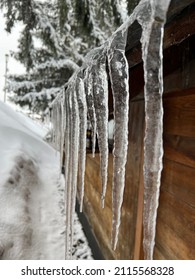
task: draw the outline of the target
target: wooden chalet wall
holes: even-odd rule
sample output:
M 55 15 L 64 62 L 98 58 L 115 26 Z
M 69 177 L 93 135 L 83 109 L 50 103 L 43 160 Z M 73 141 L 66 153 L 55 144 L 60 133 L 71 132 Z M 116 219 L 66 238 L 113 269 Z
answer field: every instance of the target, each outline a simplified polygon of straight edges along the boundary
M 155 258 L 160 259 L 195 259 L 195 35 L 186 40 L 177 47 L 172 47 L 164 62 L 168 64 L 175 60 L 180 62 L 180 67 L 165 77 L 164 113 L 164 168 L 163 168 L 159 208 L 158 213 L 156 243 Z
M 161 183 L 161 188 L 157 222 L 156 243 L 154 255 L 154 259 L 195 259 L 195 10 L 192 3 L 173 17 L 172 8 L 169 13 L 171 19 L 166 25 L 164 44 L 164 117 L 164 164 Z M 116 251 L 111 250 L 112 204 L 111 186 L 112 176 L 112 153 L 109 158 L 109 180 L 105 204 L 105 208 L 101 210 L 100 201 L 101 185 L 99 163 L 99 154 L 94 158 L 88 153 L 87 158 L 85 189 L 84 210 L 105 259 L 143 259 L 142 238 L 142 222 L 143 200 L 143 149 L 144 127 L 143 66 L 141 60 L 141 54 L 139 40 L 132 40 L 135 44 L 131 46 L 127 45 L 127 57 L 130 67 L 130 91 L 129 140 L 128 159 L 126 169 L 126 184 L 122 209 L 122 218 L 118 243 Z M 137 30 L 134 35 L 140 34 L 139 26 Z M 110 100 L 110 108 L 112 108 L 112 100 Z

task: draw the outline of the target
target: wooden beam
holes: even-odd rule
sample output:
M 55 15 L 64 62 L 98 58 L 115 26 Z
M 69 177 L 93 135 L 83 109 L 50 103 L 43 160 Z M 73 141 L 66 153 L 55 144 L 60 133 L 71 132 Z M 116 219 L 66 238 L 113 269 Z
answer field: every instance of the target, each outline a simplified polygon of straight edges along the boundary
M 194 35 L 195 33 L 195 5 L 193 5 L 186 10 L 180 15 L 176 16 L 173 21 L 172 21 L 165 26 L 164 43 L 164 49 L 165 49 L 173 45 L 176 45 L 180 43 L 190 36 Z
M 135 233 L 135 239 L 134 256 L 134 260 L 138 260 L 141 259 L 141 250 L 143 247 L 142 243 L 143 241 L 143 229 L 142 231 L 143 225 L 143 217 L 144 199 L 144 186 L 143 167 L 144 155 L 143 146 L 143 142 L 142 144 L 142 148 L 141 163 L 140 174 L 139 189 L 138 193 L 137 210 L 137 215 Z

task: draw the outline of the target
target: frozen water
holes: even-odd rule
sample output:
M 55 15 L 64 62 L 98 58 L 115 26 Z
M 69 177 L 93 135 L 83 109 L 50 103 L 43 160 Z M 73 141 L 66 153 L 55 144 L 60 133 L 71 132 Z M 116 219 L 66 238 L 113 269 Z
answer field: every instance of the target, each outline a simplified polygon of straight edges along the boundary
M 113 200 L 112 204 L 113 214 L 112 244 L 114 249 L 116 248 L 120 223 L 121 209 L 125 184 L 125 167 L 127 159 L 128 141 L 129 88 L 129 74 L 128 63 L 125 55 L 125 51 L 127 31 L 130 25 L 137 19 L 142 28 L 142 35 L 141 39 L 142 47 L 142 54 L 144 65 L 144 73 L 145 85 L 144 89 L 145 99 L 145 118 L 146 126 L 144 144 L 144 211 L 143 216 L 144 238 L 144 250 L 146 259 L 152 259 L 154 249 L 156 220 L 162 167 L 163 145 L 162 137 L 163 125 L 163 117 L 162 96 L 163 90 L 162 67 L 162 50 L 164 25 L 166 18 L 166 13 L 171 0 L 141 0 L 137 7 L 127 20 L 102 47 L 95 49 L 86 56 L 84 63 L 81 69 L 76 71 L 74 75 L 68 83 L 68 87 L 64 95 L 65 99 L 64 113 L 59 113 L 55 106 L 55 101 L 53 108 L 57 116 L 54 120 L 55 132 L 55 141 L 60 143 L 58 122 L 60 124 L 59 115 L 65 119 L 65 172 L 66 182 L 65 187 L 67 211 L 67 219 L 66 223 L 68 227 L 66 242 L 67 252 L 70 252 L 71 231 L 71 221 L 75 204 L 76 179 L 77 167 L 79 174 L 79 193 L 82 211 L 82 204 L 84 193 L 84 183 L 86 139 L 85 135 L 87 124 L 87 119 L 91 122 L 92 132 L 93 154 L 95 154 L 95 141 L 97 133 L 100 152 L 101 164 L 102 190 L 101 199 L 103 207 L 106 192 L 108 160 L 108 87 L 107 66 L 108 66 L 114 104 L 114 139 L 113 162 L 113 179 L 112 194 Z M 73 152 L 73 144 L 80 148 L 74 148 Z M 80 133 L 76 132 L 76 127 Z
M 76 87 L 76 91 L 78 103 L 79 114 L 80 118 L 79 139 L 79 164 L 78 169 L 78 193 L 80 208 L 81 213 L 82 211 L 83 204 L 84 190 L 84 181 L 85 173 L 86 153 L 86 143 L 87 123 L 87 108 L 85 92 L 85 88 L 83 78 L 81 73 L 81 77 L 77 77 Z
M 94 78 L 93 87 L 93 96 L 95 111 L 97 127 L 98 142 L 100 153 L 100 166 L 102 182 L 102 187 L 101 200 L 102 208 L 104 208 L 104 201 L 106 192 L 107 182 L 108 157 L 108 100 L 108 79 L 106 69 L 106 56 L 104 53 L 96 62 L 92 67 L 91 71 Z
M 90 120 L 92 133 L 92 150 L 93 158 L 95 155 L 96 137 L 96 129 L 97 127 L 95 110 L 93 96 L 93 77 L 90 66 L 84 71 L 86 71 L 85 76 L 85 81 L 84 79 L 85 84 L 85 88 L 87 105 L 87 112 L 89 120 Z
M 128 138 L 128 123 L 129 101 L 129 84 L 128 63 L 125 56 L 126 33 L 119 32 L 114 38 L 108 51 L 108 57 L 109 71 L 114 103 L 114 118 L 115 122 L 114 133 L 114 139 L 113 162 L 113 182 L 112 191 L 113 215 L 112 238 L 112 243 L 114 250 L 116 247 L 120 223 L 121 208 L 123 199 L 123 195 L 125 183 L 125 165 L 127 160 Z
M 147 7 L 151 13 L 151 17 L 147 19 L 140 17 L 139 21 L 143 29 L 141 41 L 142 45 L 142 54 L 144 65 L 144 73 L 145 85 L 144 89 L 145 99 L 145 127 L 144 150 L 144 207 L 143 220 L 144 238 L 143 243 L 144 247 L 145 259 L 152 259 L 154 250 L 156 229 L 157 207 L 158 209 L 161 174 L 163 166 L 162 160 L 163 154 L 163 141 L 162 137 L 163 131 L 163 107 L 162 103 L 163 85 L 163 74 L 162 65 L 163 57 L 162 53 L 163 49 L 163 39 L 164 25 L 166 18 L 166 14 L 168 7 L 170 1 L 164 1 L 151 1 L 150 6 Z

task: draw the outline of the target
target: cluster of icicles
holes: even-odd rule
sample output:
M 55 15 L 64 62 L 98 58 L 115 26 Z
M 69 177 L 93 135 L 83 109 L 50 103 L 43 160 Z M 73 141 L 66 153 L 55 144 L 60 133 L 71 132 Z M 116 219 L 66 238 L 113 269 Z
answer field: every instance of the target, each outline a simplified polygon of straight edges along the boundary
M 92 51 L 86 58 L 85 63 L 74 75 L 69 82 L 66 88 L 55 100 L 52 105 L 52 120 L 54 128 L 54 142 L 61 155 L 61 163 L 64 152 L 65 184 L 66 230 L 66 248 L 65 259 L 71 258 L 73 226 L 73 214 L 75 210 L 76 195 L 80 199 L 80 211 L 82 211 L 84 192 L 84 185 L 86 154 L 86 140 L 87 120 L 91 122 L 93 143 L 93 154 L 95 154 L 95 140 L 97 134 L 100 154 L 100 165 L 102 185 L 101 204 L 103 208 L 106 193 L 108 161 L 108 81 L 110 79 L 114 106 L 114 120 L 115 124 L 114 133 L 113 166 L 112 205 L 113 214 L 112 237 L 112 245 L 114 250 L 117 244 L 120 222 L 121 209 L 125 183 L 125 167 L 127 159 L 128 143 L 129 86 L 129 68 L 125 53 L 126 39 L 129 26 L 137 19 L 142 28 L 142 34 L 141 38 L 145 85 L 144 89 L 145 97 L 145 126 L 144 153 L 144 209 L 143 218 L 145 259 L 152 259 L 155 241 L 156 220 L 162 167 L 163 145 L 162 139 L 163 121 L 162 95 L 163 91 L 162 66 L 162 51 L 164 24 L 170 0 L 142 0 L 138 5 L 126 23 L 121 26 L 113 35 L 108 42 L 101 47 Z

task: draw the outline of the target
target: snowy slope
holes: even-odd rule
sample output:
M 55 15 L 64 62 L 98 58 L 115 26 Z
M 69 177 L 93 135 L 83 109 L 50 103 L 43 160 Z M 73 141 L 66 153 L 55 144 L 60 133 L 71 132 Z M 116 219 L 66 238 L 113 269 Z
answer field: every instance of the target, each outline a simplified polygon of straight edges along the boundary
M 13 111 L 7 106 L 0 102 L 0 259 L 64 259 L 65 244 L 64 242 L 65 222 L 64 211 L 64 178 L 60 175 L 59 158 L 58 153 L 42 140 L 44 133 L 29 120 Z M 85 255 L 86 259 L 91 258 L 91 254 L 84 239 Z M 80 239 L 84 238 L 80 229 L 79 233 Z M 78 253 L 74 255 L 79 258 Z M 79 225 L 76 225 L 77 230 Z
M 0 111 L 1 121 L 0 125 L 3 126 L 15 128 L 18 130 L 25 132 L 28 134 L 32 135 L 34 137 L 38 137 L 39 139 L 44 137 L 46 133 L 41 126 L 34 122 L 29 118 L 23 114 L 21 113 L 16 113 L 16 112 L 12 110 L 12 108 L 8 106 L 1 102 L 0 103 Z

